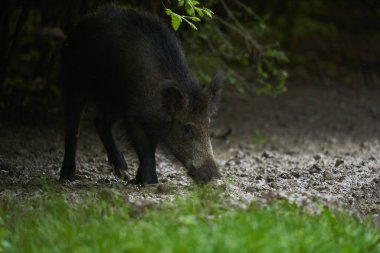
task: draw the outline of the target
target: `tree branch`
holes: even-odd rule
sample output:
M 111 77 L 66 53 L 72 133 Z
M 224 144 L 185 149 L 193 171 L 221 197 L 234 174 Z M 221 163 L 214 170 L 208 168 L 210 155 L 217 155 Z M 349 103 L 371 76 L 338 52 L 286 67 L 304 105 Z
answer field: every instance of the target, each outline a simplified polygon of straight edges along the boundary
M 263 51 L 263 47 L 255 40 L 251 37 L 247 35 L 247 32 L 241 30 L 235 26 L 227 22 L 216 15 L 214 15 L 213 18 L 222 24 L 228 27 L 233 30 L 239 34 L 253 45 L 254 48 L 261 52 Z

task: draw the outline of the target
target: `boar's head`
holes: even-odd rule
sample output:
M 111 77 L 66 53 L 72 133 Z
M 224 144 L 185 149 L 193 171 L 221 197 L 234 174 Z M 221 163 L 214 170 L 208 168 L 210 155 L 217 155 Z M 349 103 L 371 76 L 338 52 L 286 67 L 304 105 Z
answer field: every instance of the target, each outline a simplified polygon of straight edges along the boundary
M 166 87 L 162 91 L 162 97 L 163 109 L 167 117 L 167 123 L 161 133 L 161 138 L 163 142 L 180 162 L 186 167 L 189 175 L 197 182 L 203 183 L 210 181 L 213 177 L 220 176 L 214 158 L 213 151 L 209 135 L 209 131 L 210 117 L 216 112 L 218 101 L 219 103 L 223 82 L 221 77 L 218 73 L 213 79 L 210 85 L 204 89 L 198 86 L 189 87 L 181 89 L 179 85 L 172 81 L 167 81 Z

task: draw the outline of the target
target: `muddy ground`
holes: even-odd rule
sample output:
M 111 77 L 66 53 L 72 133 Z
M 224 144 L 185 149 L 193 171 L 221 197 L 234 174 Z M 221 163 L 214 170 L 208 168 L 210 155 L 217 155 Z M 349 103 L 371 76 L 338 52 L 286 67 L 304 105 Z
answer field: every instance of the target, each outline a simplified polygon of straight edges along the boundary
M 223 176 L 214 183 L 214 187 L 220 187 L 229 197 L 225 200 L 234 205 L 243 206 L 252 201 L 265 201 L 285 198 L 303 205 L 325 205 L 333 207 L 343 207 L 365 217 L 368 213 L 380 219 L 380 89 L 363 85 L 358 86 L 328 85 L 322 82 L 317 85 L 308 85 L 304 82 L 299 81 L 290 85 L 287 93 L 275 99 L 269 97 L 227 96 L 223 99 L 218 118 L 214 121 L 213 134 L 220 136 L 230 128 L 233 132 L 225 138 L 213 138 L 214 151 Z M 175 195 L 187 193 L 193 186 L 184 169 L 162 150 L 157 153 L 159 184 L 146 187 L 140 187 L 123 182 L 114 177 L 106 160 L 106 155 L 93 126 L 90 112 L 85 115 L 82 126 L 77 163 L 77 181 L 61 183 L 57 180 L 63 153 L 63 123 L 59 120 L 18 124 L 7 122 L 0 122 L 0 199 L 5 198 L 19 199 L 40 196 L 46 191 L 46 185 L 52 186 L 57 190 L 76 196 L 94 190 L 110 194 L 118 194 L 134 205 L 145 206 L 172 199 Z M 137 170 L 137 160 L 121 130 L 115 130 L 122 147 L 132 174 Z

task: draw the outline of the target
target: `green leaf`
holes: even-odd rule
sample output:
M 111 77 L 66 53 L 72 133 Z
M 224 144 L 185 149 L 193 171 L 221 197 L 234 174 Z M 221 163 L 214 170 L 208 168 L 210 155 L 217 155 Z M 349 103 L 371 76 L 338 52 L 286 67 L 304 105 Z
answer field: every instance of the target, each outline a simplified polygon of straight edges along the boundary
M 199 29 L 193 24 L 193 23 L 186 19 L 184 19 L 189 25 L 192 29 L 197 30 Z
M 186 11 L 189 16 L 195 16 L 195 12 L 194 8 L 192 4 L 188 4 L 190 3 L 188 1 L 185 6 Z
M 177 31 L 179 27 L 182 22 L 182 17 L 179 15 L 173 12 L 170 16 L 171 18 L 171 24 L 174 30 Z
M 178 7 L 180 7 L 184 5 L 185 1 L 183 0 L 178 0 Z
M 199 29 L 193 24 L 194 23 L 189 22 L 188 23 L 192 29 L 197 30 Z
M 168 16 L 169 16 L 173 13 L 171 9 L 165 8 L 165 11 Z
M 203 8 L 203 13 L 205 13 L 208 17 L 212 18 L 212 16 L 214 13 L 214 12 L 207 8 Z
M 198 15 L 198 16 L 202 18 L 204 15 L 203 9 L 202 11 L 201 9 L 198 8 L 197 7 L 196 11 Z
M 200 18 L 194 17 L 190 17 L 191 20 L 196 22 L 200 22 L 202 20 Z

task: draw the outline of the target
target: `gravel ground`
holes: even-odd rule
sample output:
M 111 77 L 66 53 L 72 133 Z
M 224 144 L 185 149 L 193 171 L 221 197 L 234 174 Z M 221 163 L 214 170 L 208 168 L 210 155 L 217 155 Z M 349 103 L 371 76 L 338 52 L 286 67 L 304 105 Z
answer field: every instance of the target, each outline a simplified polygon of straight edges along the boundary
M 308 85 L 298 83 L 289 86 L 289 92 L 275 99 L 267 97 L 226 96 L 221 106 L 219 115 L 214 124 L 213 131 L 217 137 L 231 128 L 231 134 L 222 138 L 212 138 L 215 154 L 223 177 L 212 184 L 227 192 L 227 201 L 233 205 L 244 206 L 253 201 L 270 201 L 274 199 L 286 199 L 308 207 L 319 205 L 334 207 L 343 207 L 361 216 L 372 215 L 380 221 L 380 103 L 379 99 L 380 89 L 375 87 Z M 87 113 L 82 126 L 77 163 L 77 181 L 61 183 L 57 181 L 61 160 L 63 156 L 63 124 L 41 122 L 18 124 L 7 122 L 0 123 L 0 198 L 9 198 L 20 199 L 41 196 L 49 186 L 74 196 L 94 190 L 109 194 L 116 194 L 120 195 L 135 206 L 146 206 L 172 199 L 179 194 L 184 194 L 193 187 L 193 183 L 184 170 L 172 157 L 160 149 L 157 156 L 159 184 L 145 187 L 140 187 L 122 182 L 113 176 L 104 151 L 91 122 L 91 113 Z M 133 175 L 138 165 L 137 160 L 121 130 L 115 130 Z

